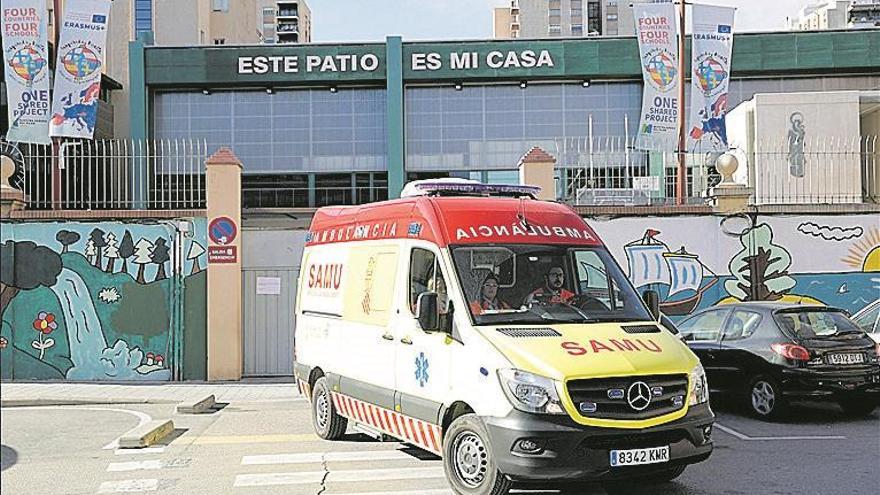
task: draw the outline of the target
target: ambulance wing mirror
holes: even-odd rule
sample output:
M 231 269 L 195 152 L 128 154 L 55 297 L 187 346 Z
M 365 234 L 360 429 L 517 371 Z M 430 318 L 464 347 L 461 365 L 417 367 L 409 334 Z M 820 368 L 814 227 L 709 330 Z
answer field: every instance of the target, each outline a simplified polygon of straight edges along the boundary
M 657 292 L 653 290 L 646 290 L 642 295 L 643 300 L 648 309 L 655 320 L 659 319 L 660 315 L 659 302 L 659 296 Z
M 422 329 L 427 332 L 436 331 L 439 329 L 439 318 L 438 295 L 436 292 L 423 292 L 418 296 L 416 308 L 417 318 Z

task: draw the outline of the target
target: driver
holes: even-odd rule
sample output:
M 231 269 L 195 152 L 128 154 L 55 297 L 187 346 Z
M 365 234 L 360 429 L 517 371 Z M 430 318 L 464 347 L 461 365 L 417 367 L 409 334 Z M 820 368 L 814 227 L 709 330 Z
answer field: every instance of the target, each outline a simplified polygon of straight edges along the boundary
M 552 304 L 569 303 L 576 294 L 564 288 L 565 276 L 562 267 L 558 266 L 552 266 L 544 276 L 545 281 L 543 286 L 536 289 L 530 293 L 526 300 L 526 304 L 532 304 L 536 302 L 540 302 L 544 304 Z

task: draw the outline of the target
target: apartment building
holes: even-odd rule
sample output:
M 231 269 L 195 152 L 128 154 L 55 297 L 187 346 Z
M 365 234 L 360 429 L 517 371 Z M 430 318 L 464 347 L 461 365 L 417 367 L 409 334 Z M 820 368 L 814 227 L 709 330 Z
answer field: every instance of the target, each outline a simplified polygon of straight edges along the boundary
M 628 36 L 636 34 L 631 5 L 635 3 L 647 3 L 658 0 L 510 0 L 507 6 L 494 9 L 494 37 L 498 39 L 609 36 Z
M 880 27 L 880 0 L 824 0 L 819 2 L 804 6 L 794 17 L 788 18 L 788 26 L 790 30 L 817 30 L 840 29 L 856 29 Z

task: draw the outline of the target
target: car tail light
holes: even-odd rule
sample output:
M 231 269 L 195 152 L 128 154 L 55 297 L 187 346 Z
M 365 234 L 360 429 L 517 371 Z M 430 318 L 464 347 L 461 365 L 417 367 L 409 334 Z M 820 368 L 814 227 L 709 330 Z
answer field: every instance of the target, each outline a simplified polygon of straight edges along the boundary
M 784 343 L 771 344 L 771 348 L 774 352 L 787 359 L 798 361 L 809 361 L 810 357 L 809 351 L 805 348 L 796 344 Z

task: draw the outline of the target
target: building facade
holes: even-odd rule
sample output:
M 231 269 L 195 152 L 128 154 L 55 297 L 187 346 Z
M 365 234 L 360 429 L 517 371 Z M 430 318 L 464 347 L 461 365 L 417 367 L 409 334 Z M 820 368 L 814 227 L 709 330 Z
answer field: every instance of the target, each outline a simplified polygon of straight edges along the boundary
M 818 30 L 841 29 L 856 29 L 871 28 L 880 26 L 880 0 L 824 0 L 819 2 L 804 6 L 797 15 L 788 19 L 790 30 Z
M 447 176 L 516 182 L 518 158 L 536 145 L 556 156 L 562 168 L 584 162 L 589 146 L 610 146 L 633 137 L 637 131 L 643 86 L 635 38 L 408 43 L 390 37 L 386 43 L 264 47 L 143 47 L 143 66 L 132 66 L 132 73 L 143 73 L 145 83 L 132 103 L 145 102 L 132 110 L 138 120 L 134 137 L 206 140 L 210 149 L 229 145 L 244 163 L 244 207 L 285 207 L 369 201 L 397 193 L 407 179 Z M 760 93 L 843 90 L 870 91 L 880 86 L 880 29 L 854 32 L 767 33 L 738 35 L 734 48 L 729 107 Z M 632 159 L 642 168 L 659 166 L 640 156 Z
M 630 36 L 635 34 L 634 21 L 631 7 L 633 3 L 648 3 L 653 0 L 632 0 L 623 2 L 616 0 L 511 0 L 508 6 L 493 9 L 494 39 L 515 39 L 522 38 L 531 39 L 553 37 L 622 36 Z

